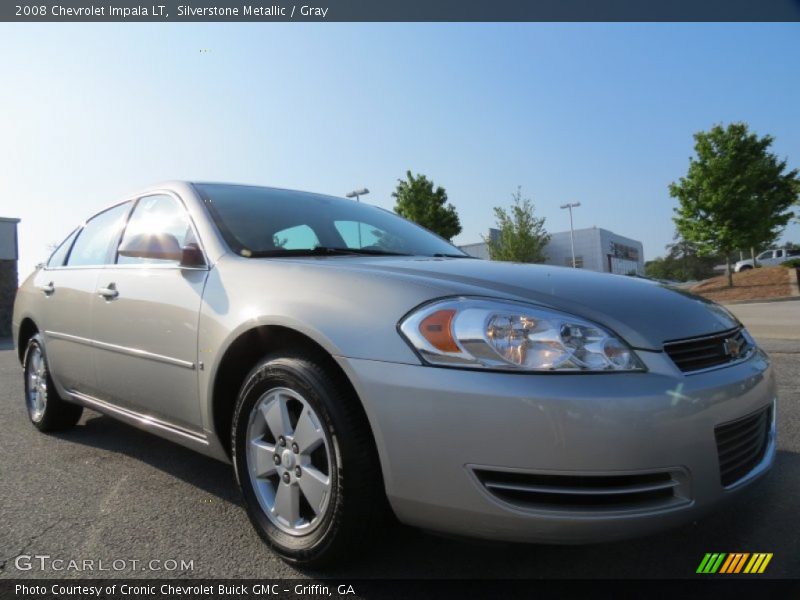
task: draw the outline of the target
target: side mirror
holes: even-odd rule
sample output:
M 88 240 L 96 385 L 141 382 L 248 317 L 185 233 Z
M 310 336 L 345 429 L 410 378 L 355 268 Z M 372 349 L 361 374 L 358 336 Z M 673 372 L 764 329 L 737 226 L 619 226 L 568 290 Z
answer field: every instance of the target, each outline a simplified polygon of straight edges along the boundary
M 203 267 L 206 265 L 203 253 L 198 244 L 194 243 L 187 243 L 182 249 L 182 253 L 180 262 L 180 266 L 185 267 L 193 267 L 191 268 Z
M 183 253 L 176 237 L 167 233 L 150 234 L 146 233 L 134 235 L 123 242 L 119 249 L 119 254 L 124 257 L 176 261 L 182 261 Z

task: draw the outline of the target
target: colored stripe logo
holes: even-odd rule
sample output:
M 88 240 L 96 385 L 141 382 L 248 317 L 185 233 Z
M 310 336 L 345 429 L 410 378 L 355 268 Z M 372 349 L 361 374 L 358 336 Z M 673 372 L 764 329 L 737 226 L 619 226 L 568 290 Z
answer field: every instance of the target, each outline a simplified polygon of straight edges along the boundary
M 741 573 L 748 574 L 762 574 L 773 557 L 773 553 L 706 553 L 696 571 L 699 574 L 737 574 Z

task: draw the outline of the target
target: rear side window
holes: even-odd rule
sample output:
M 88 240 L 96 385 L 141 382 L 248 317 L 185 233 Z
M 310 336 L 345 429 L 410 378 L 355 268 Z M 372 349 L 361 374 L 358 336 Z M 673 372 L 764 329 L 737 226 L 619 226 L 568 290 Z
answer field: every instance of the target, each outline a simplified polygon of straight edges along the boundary
M 67 261 L 67 266 L 94 266 L 106 264 L 109 260 L 111 242 L 116 239 L 123 225 L 130 206 L 129 202 L 114 207 L 96 215 L 83 228 L 75 241 Z
M 80 229 L 79 229 L 72 232 L 57 248 L 50 257 L 47 263 L 47 268 L 53 268 L 62 267 L 64 264 L 68 253 L 76 236 L 79 233 Z

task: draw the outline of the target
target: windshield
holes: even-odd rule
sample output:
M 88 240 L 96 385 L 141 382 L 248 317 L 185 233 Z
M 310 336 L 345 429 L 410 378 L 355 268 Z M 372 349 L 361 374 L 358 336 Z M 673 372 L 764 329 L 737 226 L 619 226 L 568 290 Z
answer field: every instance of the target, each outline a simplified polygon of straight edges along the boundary
M 447 256 L 469 257 L 463 252 L 435 234 L 392 213 L 367 204 L 310 193 L 261 187 L 220 184 L 196 184 L 216 224 L 231 249 L 243 256 L 253 257 L 274 256 L 342 254 Z

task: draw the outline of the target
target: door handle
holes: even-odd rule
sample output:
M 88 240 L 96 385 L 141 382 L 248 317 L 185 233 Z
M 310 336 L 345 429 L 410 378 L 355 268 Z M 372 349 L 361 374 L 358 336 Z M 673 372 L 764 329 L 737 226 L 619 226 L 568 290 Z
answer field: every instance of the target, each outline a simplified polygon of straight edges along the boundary
M 55 289 L 53 282 L 49 282 L 48 284 L 44 285 L 39 288 L 46 296 L 50 296 L 54 293 Z
M 107 300 L 113 300 L 119 296 L 119 292 L 116 288 L 115 283 L 110 283 L 107 287 L 99 288 L 97 291 L 98 294 L 103 297 Z

